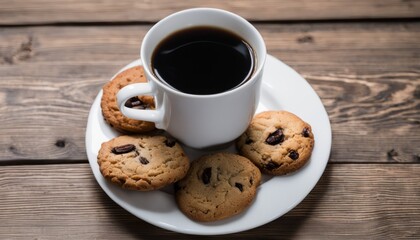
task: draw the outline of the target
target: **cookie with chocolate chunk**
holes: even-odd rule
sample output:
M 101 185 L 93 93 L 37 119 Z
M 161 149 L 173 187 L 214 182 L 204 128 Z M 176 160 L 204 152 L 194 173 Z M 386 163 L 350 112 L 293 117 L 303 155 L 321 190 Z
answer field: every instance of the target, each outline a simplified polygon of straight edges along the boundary
M 183 178 L 186 174 L 189 168 L 189 160 L 179 143 L 172 139 L 165 136 L 141 136 L 139 135 L 131 136 L 123 135 L 102 144 L 97 157 L 97 161 L 99 165 L 100 171 L 106 179 L 123 187 L 124 188 L 143 191 L 155 190 L 173 183 Z
M 175 196 L 177 204 L 182 212 L 187 216 L 193 220 L 206 222 L 224 219 L 240 213 L 248 207 L 256 195 L 257 189 L 261 180 L 261 172 L 251 161 L 239 155 L 230 153 L 217 153 L 204 156 L 192 162 L 191 167 L 186 177 L 175 184 Z
M 138 83 L 147 82 L 144 74 L 144 70 L 142 66 L 137 66 L 128 69 L 120 73 L 114 78 L 103 86 L 103 94 L 101 100 L 101 105 L 102 113 L 106 122 L 108 123 L 118 131 L 126 133 L 130 132 L 139 133 L 147 132 L 155 129 L 154 123 L 150 122 L 131 119 L 125 116 L 120 112 L 116 97 L 117 94 L 120 89 L 132 83 Z M 125 104 L 126 107 L 145 109 L 152 109 L 155 107 L 153 97 L 151 96 L 139 96 L 129 99 Z
M 248 128 L 240 137 L 236 143 L 237 148 L 240 154 L 248 158 L 265 173 L 273 175 L 284 175 L 296 171 L 306 164 L 310 158 L 314 145 L 314 136 L 310 125 L 294 114 L 286 111 L 267 111 L 256 115 L 251 122 Z

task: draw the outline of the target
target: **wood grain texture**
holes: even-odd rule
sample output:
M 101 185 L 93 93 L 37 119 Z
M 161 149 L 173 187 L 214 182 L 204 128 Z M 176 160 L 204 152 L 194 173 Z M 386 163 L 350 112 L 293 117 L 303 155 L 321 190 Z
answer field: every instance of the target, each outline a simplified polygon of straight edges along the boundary
M 420 23 L 399 23 L 275 24 L 255 24 L 265 39 L 269 53 L 279 58 L 304 76 L 320 96 L 330 116 L 333 130 L 333 147 L 330 162 L 420 162 L 420 156 L 420 46 Z M 84 135 L 89 108 L 102 85 L 120 68 L 138 57 L 139 45 L 150 25 L 135 26 L 35 27 L 5 28 L 0 31 L 0 161 L 33 160 L 61 161 L 86 159 Z
M 256 234 L 263 239 L 414 239 L 420 237 L 420 184 L 420 165 L 416 164 L 330 164 L 320 181 L 309 195 L 294 209 L 281 218 L 258 228 L 228 236 L 232 239 L 255 239 Z M 153 226 L 135 217 L 124 210 L 107 197 L 93 178 L 89 165 L 85 164 L 62 164 L 52 165 L 3 166 L 0 170 L 0 239 L 159 239 L 163 237 L 174 239 L 195 239 L 196 237 L 170 232 Z M 203 239 L 213 239 L 213 237 L 199 237 Z
M 20 0 L 8 1 L 2 0 L 0 4 L 0 24 L 33 24 L 79 22 L 123 22 L 142 21 L 154 22 L 176 11 L 194 7 L 214 7 L 232 11 L 250 20 L 257 21 L 300 20 L 353 19 L 392 18 L 408 18 L 420 16 L 420 2 L 415 0 L 355 0 L 351 1 L 343 0 L 328 1 L 316 0 L 286 0 L 282 1 L 272 0 L 263 0 L 256 2 L 252 0 L 227 1 L 209 0 L 177 1 L 167 0 L 153 1 L 121 0 L 117 1 L 109 0 L 70 0 L 52 1 L 38 0 L 28 1 Z

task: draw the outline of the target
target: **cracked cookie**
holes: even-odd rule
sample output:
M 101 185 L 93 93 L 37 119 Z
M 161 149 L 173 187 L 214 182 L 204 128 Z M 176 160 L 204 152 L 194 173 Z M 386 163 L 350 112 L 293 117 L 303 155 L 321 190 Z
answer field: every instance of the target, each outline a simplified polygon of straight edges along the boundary
M 240 154 L 248 158 L 264 173 L 275 175 L 284 175 L 296 171 L 306 164 L 310 157 L 314 146 L 314 136 L 310 125 L 292 113 L 285 111 L 267 111 L 256 115 L 251 122 L 248 128 L 240 137 L 236 143 L 237 148 Z
M 128 69 L 120 73 L 113 79 L 103 86 L 103 94 L 101 100 L 101 105 L 102 113 L 106 122 L 110 124 L 114 128 L 119 131 L 125 133 L 129 132 L 140 133 L 147 132 L 155 129 L 154 123 L 150 122 L 131 119 L 125 116 L 121 113 L 117 104 L 116 95 L 121 88 L 133 83 L 138 83 L 147 82 L 147 81 L 144 75 L 144 70 L 142 66 L 136 66 Z M 151 96 L 139 96 L 129 99 L 125 104 L 126 107 L 142 109 L 152 109 L 155 107 L 153 97 Z
M 254 198 L 261 180 L 261 172 L 251 161 L 246 158 L 236 154 L 228 153 L 217 153 L 204 156 L 192 162 L 191 167 L 185 178 L 175 184 L 175 195 L 176 201 L 181 211 L 187 216 L 194 220 L 205 222 L 214 221 L 224 219 L 240 213 L 247 208 Z
M 183 178 L 186 174 L 189 168 L 189 160 L 179 143 L 172 139 L 164 136 L 120 136 L 102 144 L 97 158 L 101 173 L 104 177 L 112 182 L 122 186 L 123 188 L 144 191 L 155 190 L 173 183 Z

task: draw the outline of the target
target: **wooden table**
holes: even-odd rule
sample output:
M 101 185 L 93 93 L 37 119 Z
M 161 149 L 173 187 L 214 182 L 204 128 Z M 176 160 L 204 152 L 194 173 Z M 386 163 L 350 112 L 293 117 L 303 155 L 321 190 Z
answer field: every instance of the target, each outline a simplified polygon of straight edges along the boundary
M 152 24 L 172 12 L 191 7 L 208 6 L 221 8 L 235 12 L 251 21 L 263 35 L 269 52 L 299 72 L 312 86 L 319 95 L 328 112 L 332 126 L 333 138 L 332 151 L 326 171 L 312 192 L 295 208 L 280 218 L 261 227 L 227 236 L 232 239 L 420 239 L 420 0 L 358 0 L 348 1 L 290 0 L 190 1 L 88 0 L 62 1 L 20 0 L 10 1 L 0 0 L 0 239 L 159 239 L 163 238 L 178 239 L 197 238 L 157 228 L 135 217 L 113 202 L 101 189 L 94 178 L 87 160 L 85 145 L 85 133 L 88 114 L 92 102 L 104 83 L 120 68 L 138 57 L 140 42 Z

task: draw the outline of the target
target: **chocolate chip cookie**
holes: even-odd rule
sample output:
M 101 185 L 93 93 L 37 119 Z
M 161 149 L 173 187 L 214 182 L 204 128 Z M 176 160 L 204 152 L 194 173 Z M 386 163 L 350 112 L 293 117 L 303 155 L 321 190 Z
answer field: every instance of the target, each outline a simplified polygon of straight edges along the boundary
M 314 136 L 310 125 L 292 113 L 285 111 L 267 111 L 256 115 L 251 122 L 249 127 L 240 137 L 236 143 L 237 148 L 240 154 L 248 158 L 265 173 L 273 175 L 284 175 L 296 171 L 306 164 L 310 158 L 314 145 Z
M 138 83 L 147 82 L 144 74 L 144 70 L 142 66 L 137 66 L 128 69 L 120 73 L 113 79 L 103 86 L 103 94 L 101 100 L 101 108 L 105 121 L 107 122 L 118 131 L 126 133 L 130 132 L 139 133 L 147 132 L 155 129 L 154 123 L 150 122 L 131 119 L 125 116 L 121 113 L 117 104 L 116 95 L 121 88 L 133 83 Z M 125 103 L 125 107 L 144 109 L 154 109 L 154 101 L 152 96 L 138 96 L 130 99 Z
M 104 177 L 112 182 L 122 186 L 124 188 L 143 191 L 155 190 L 176 182 L 185 176 L 189 168 L 189 160 L 179 143 L 165 136 L 139 136 L 141 135 L 129 136 L 120 136 L 102 144 L 97 158 L 101 173 Z
M 187 216 L 194 220 L 206 222 L 224 219 L 240 213 L 251 203 L 255 196 L 261 180 L 261 172 L 251 161 L 246 158 L 236 154 L 228 153 L 217 153 L 204 156 L 194 161 L 186 177 L 175 184 L 175 195 L 176 201 L 181 211 Z

